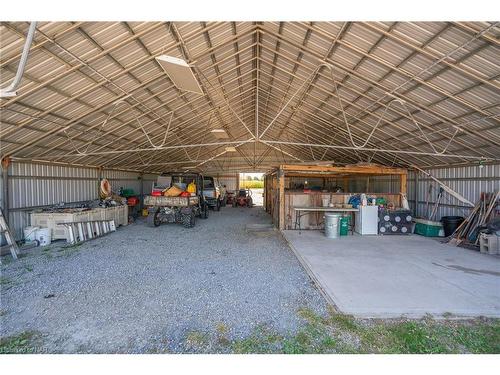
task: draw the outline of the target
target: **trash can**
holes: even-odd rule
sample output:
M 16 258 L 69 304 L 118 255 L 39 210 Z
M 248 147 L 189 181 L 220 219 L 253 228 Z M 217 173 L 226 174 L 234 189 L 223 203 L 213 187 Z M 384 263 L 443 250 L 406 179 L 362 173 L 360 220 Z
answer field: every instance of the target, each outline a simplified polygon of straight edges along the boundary
M 453 233 L 460 225 L 464 220 L 464 217 L 458 216 L 443 216 L 441 219 L 443 226 L 445 237 L 450 237 Z
M 350 219 L 350 216 L 347 216 L 345 215 L 340 218 L 340 236 L 346 236 L 348 235 Z
M 325 236 L 328 238 L 338 238 L 340 233 L 339 229 L 340 229 L 339 223 L 341 216 L 340 214 L 334 213 L 325 213 Z

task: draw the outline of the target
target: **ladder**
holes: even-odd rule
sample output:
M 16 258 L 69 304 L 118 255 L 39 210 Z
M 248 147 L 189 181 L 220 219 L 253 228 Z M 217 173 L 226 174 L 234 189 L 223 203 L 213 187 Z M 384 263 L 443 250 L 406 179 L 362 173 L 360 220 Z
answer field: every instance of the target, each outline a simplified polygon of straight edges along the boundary
M 67 243 L 72 245 L 80 243 L 99 237 L 103 236 L 111 232 L 116 231 L 116 226 L 114 220 L 106 220 L 102 221 L 89 221 L 81 222 L 63 223 L 57 224 L 66 227 L 66 239 Z
M 0 208 L 0 234 L 4 236 L 6 240 L 7 244 L 5 247 L 10 249 L 10 252 L 13 258 L 16 259 L 18 258 L 19 249 L 11 233 L 4 216 L 2 211 Z

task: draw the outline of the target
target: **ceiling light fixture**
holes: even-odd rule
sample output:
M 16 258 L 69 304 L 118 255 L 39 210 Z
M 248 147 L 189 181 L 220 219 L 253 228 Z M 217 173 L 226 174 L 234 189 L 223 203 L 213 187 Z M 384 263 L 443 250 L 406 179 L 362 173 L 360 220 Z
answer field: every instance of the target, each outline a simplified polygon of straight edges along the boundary
M 234 147 L 225 147 L 225 151 L 228 152 L 236 152 L 236 148 Z
M 156 56 L 157 61 L 178 89 L 203 95 L 202 89 L 189 64 L 184 60 L 175 57 L 164 55 Z

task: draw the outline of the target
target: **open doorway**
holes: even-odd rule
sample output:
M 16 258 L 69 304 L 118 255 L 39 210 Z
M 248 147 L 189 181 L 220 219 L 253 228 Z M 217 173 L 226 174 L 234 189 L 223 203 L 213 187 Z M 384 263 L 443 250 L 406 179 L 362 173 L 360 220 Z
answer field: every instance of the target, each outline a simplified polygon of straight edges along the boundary
M 240 173 L 239 184 L 239 189 L 249 189 L 251 193 L 252 198 L 254 206 L 263 206 L 264 181 L 264 173 Z

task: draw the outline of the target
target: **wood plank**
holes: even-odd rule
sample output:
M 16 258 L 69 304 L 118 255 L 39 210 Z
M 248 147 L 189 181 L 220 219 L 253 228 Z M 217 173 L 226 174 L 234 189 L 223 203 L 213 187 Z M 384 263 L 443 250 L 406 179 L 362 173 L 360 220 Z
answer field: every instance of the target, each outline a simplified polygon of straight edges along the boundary
M 407 175 L 405 174 L 401 174 L 400 177 L 400 193 L 402 194 L 406 194 L 407 192 Z
M 352 166 L 348 167 L 336 166 L 328 166 L 306 165 L 281 165 L 280 168 L 285 171 L 306 172 L 326 172 L 339 173 L 362 174 L 387 175 L 400 174 L 408 174 L 407 169 L 400 168 L 396 168 L 384 166 Z
M 303 206 L 296 206 L 292 208 L 296 211 L 308 211 L 329 212 L 357 212 L 360 210 L 356 208 L 335 208 L 327 207 L 313 206 L 309 207 Z
M 284 171 L 280 170 L 278 174 L 279 176 L 278 184 L 279 192 L 279 229 L 282 230 L 284 229 L 285 219 L 285 192 L 284 187 L 285 189 L 284 183 L 285 185 L 284 176 Z

